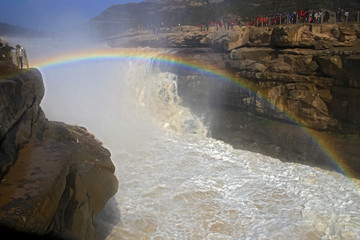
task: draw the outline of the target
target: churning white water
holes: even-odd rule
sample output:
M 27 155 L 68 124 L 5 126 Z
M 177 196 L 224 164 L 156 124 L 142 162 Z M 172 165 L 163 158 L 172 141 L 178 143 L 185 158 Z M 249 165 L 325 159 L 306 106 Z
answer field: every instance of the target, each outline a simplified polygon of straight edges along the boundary
M 276 159 L 247 151 L 235 150 L 229 145 L 207 137 L 206 128 L 188 109 L 181 106 L 181 100 L 177 94 L 177 76 L 166 72 L 161 72 L 152 65 L 151 61 L 115 61 L 102 60 L 41 69 L 46 84 L 46 96 L 43 103 L 43 108 L 49 120 L 60 120 L 72 124 L 78 124 L 86 127 L 104 142 L 105 146 L 111 150 L 119 185 L 117 193 L 96 220 L 96 226 L 100 239 L 288 239 L 360 239 L 360 197 L 354 184 L 340 174 L 298 164 L 281 162 Z

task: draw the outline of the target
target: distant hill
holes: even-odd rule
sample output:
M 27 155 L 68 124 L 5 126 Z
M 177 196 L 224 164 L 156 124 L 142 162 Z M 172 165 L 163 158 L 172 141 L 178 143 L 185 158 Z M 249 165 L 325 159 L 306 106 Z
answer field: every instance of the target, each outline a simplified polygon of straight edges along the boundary
M 96 30 L 101 36 L 106 36 L 118 34 L 128 29 L 154 26 L 157 27 L 162 24 L 169 27 L 179 25 L 198 25 L 207 23 L 218 18 L 228 17 L 237 21 L 246 22 L 256 16 L 267 15 L 281 13 L 286 13 L 308 9 L 326 9 L 335 12 L 339 9 L 349 9 L 354 12 L 360 9 L 360 0 L 257 0 L 162 0 L 148 0 L 140 3 L 134 3 L 114 5 L 111 6 L 89 22 L 86 27 Z
M 12 25 L 5 23 L 0 23 L 0 36 L 19 37 L 38 37 L 45 36 L 45 33 L 39 31 L 31 30 L 17 26 Z

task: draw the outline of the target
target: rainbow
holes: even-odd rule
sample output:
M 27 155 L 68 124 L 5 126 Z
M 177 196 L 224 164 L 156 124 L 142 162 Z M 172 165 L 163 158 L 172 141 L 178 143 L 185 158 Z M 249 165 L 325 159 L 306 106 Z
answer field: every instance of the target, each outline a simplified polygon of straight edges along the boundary
M 219 69 L 183 58 L 177 56 L 173 54 L 164 54 L 164 50 L 149 49 L 146 48 L 142 49 L 112 49 L 74 52 L 61 54 L 36 61 L 31 66 L 42 69 L 74 64 L 85 61 L 101 61 L 118 60 L 130 61 L 134 60 L 151 61 L 153 62 L 171 64 L 177 67 L 184 68 L 200 73 L 213 76 L 224 81 L 233 83 L 245 90 L 250 91 L 279 110 L 277 106 L 264 96 L 257 94 L 252 85 L 242 79 L 234 77 L 233 75 L 223 70 Z M 332 162 L 335 167 L 347 178 L 353 183 L 359 195 L 360 195 L 360 184 L 358 180 L 355 180 L 355 176 L 352 171 L 347 165 L 343 163 L 341 155 L 333 150 L 331 144 L 322 137 L 320 133 L 304 127 L 301 123 L 298 118 L 285 110 L 280 111 L 284 112 L 288 119 L 297 124 L 307 136 L 314 140 L 314 141 L 321 150 Z

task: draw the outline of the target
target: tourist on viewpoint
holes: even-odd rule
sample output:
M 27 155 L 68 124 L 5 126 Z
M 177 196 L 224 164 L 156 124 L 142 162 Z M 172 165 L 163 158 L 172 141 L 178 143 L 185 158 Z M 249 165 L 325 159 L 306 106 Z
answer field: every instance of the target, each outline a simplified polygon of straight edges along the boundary
M 27 57 L 26 52 L 23 46 L 22 46 L 18 44 L 16 46 L 16 56 L 17 64 L 18 68 L 23 69 L 24 62 L 24 60 L 28 69 L 29 67 L 28 61 Z

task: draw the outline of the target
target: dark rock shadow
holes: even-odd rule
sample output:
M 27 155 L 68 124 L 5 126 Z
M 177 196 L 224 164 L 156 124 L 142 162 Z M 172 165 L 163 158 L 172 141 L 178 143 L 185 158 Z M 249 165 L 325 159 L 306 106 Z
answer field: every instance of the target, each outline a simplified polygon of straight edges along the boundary
M 94 226 L 97 232 L 98 238 L 98 240 L 102 240 L 106 239 L 106 237 L 110 235 L 113 230 L 113 228 L 117 226 L 120 223 L 121 219 L 120 215 L 120 211 L 118 208 L 119 203 L 117 201 L 113 196 L 108 202 L 102 211 L 99 213 L 94 222 Z

